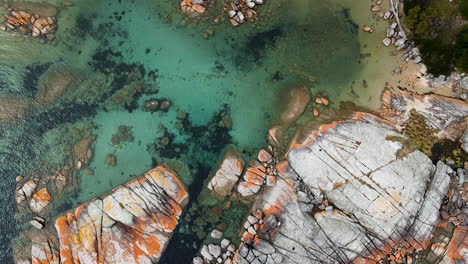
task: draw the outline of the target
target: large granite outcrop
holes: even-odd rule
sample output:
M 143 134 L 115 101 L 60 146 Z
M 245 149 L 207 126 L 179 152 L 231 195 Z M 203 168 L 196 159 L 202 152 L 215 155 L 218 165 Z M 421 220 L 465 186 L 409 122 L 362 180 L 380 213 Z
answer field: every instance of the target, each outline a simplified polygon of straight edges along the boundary
M 438 220 L 440 206 L 449 186 L 448 166 L 441 162 L 435 166 L 427 156 L 419 151 L 415 151 L 402 158 L 397 156 L 397 152 L 403 147 L 400 143 L 387 140 L 387 136 L 402 136 L 390 123 L 370 114 L 356 113 L 353 119 L 323 125 L 318 129 L 295 139 L 286 155 L 286 161 L 277 166 L 279 177 L 276 185 L 266 188 L 255 204 L 253 210 L 259 217 L 261 224 L 256 226 L 254 232 L 244 232 L 243 242 L 234 259 L 236 263 L 374 263 L 394 252 L 396 248 L 401 249 L 401 255 L 419 249 L 426 248 Z
M 57 219 L 55 224 L 60 244 L 58 254 L 49 241 L 33 242 L 32 255 L 32 264 L 55 263 L 84 263 L 88 264 L 101 263 L 114 264 L 133 263 L 157 263 L 172 235 L 184 207 L 188 201 L 188 194 L 175 172 L 163 165 L 148 172 L 143 176 L 114 189 L 112 193 L 101 199 L 94 199 L 78 207 L 74 211 Z

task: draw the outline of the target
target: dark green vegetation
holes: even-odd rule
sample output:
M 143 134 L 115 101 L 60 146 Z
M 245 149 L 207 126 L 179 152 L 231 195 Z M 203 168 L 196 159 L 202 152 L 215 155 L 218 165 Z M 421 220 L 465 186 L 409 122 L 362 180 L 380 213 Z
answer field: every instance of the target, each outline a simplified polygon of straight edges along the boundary
M 437 133 L 437 130 L 430 127 L 426 122 L 426 118 L 418 113 L 413 109 L 412 109 L 410 113 L 410 117 L 405 123 L 402 131 L 406 138 L 401 137 L 397 136 L 387 136 L 387 140 L 395 141 L 399 142 L 403 144 L 404 148 L 399 151 L 398 156 L 403 157 L 416 150 L 419 150 L 429 156 L 433 155 L 432 154 L 432 149 L 438 138 L 434 135 Z
M 404 21 L 405 25 L 411 32 L 410 37 L 419 46 L 424 63 L 428 66 L 429 72 L 435 75 L 443 74 L 447 75 L 456 68 L 462 72 L 468 72 L 468 0 L 459 0 L 451 2 L 442 0 L 405 0 L 405 17 Z

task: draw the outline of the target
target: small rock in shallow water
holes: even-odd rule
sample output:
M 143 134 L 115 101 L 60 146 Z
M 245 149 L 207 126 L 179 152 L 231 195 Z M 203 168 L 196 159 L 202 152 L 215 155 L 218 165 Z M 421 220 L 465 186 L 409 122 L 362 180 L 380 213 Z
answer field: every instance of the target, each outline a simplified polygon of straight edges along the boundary
M 383 40 L 383 44 L 388 47 L 391 43 L 391 39 L 390 38 L 386 38 Z
M 159 103 L 157 100 L 150 100 L 145 103 L 143 107 L 143 111 L 154 111 L 158 109 Z
M 161 108 L 162 111 L 168 111 L 168 110 L 170 107 L 172 103 L 170 103 L 172 102 L 168 100 L 164 100 L 161 104 L 160 108 Z
M 116 156 L 115 156 L 112 154 L 108 154 L 106 160 L 107 164 L 111 166 L 115 166 L 117 165 L 117 161 Z
M 372 33 L 373 32 L 372 28 L 368 26 L 364 26 L 363 29 L 364 32 L 367 32 Z

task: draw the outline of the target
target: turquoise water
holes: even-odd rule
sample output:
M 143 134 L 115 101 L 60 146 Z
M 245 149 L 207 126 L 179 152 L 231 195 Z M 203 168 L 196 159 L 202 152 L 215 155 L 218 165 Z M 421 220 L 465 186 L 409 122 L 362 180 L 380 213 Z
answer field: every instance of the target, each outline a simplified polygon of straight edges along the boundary
M 93 159 L 80 170 L 74 170 L 71 191 L 64 195 L 58 195 L 50 215 L 56 215 L 88 200 L 103 194 L 158 164 L 169 161 L 181 161 L 190 173 L 183 179 L 195 200 L 223 148 L 230 143 L 237 145 L 247 157 L 267 144 L 265 136 L 269 126 L 276 120 L 279 89 L 291 84 L 305 84 L 312 92 L 328 95 L 335 107 L 340 100 L 350 100 L 348 91 L 351 83 L 359 75 L 360 67 L 358 63 L 360 52 L 357 30 L 346 10 L 337 1 L 301 0 L 268 2 L 260 8 L 259 22 L 245 24 L 238 28 L 232 28 L 227 20 L 215 25 L 214 17 L 226 18 L 226 13 L 219 13 L 223 1 L 214 4 L 201 22 L 186 21 L 178 11 L 178 1 L 87 1 L 77 1 L 69 8 L 59 1 L 59 29 L 55 41 L 45 44 L 7 32 L 0 32 L 0 99 L 13 96 L 28 108 L 21 121 L 14 117 L 0 124 L 2 133 L 0 161 L 4 180 L 1 184 L 7 203 L 2 203 L 2 212 L 15 208 L 14 201 L 15 179 L 16 175 L 46 177 L 48 168 L 76 167 L 75 162 L 70 163 L 69 149 L 81 139 L 80 134 L 89 133 L 96 137 L 91 146 Z M 200 243 L 192 233 L 178 231 L 162 263 L 185 263 L 196 251 L 192 242 Z M 0 254 L 5 257 L 11 253 L 7 242 L 25 228 L 2 229 Z M 146 112 L 142 108 L 146 101 L 169 99 L 172 104 L 168 111 Z M 134 139 L 115 145 L 111 141 L 121 125 L 130 127 Z M 1 217 L 2 226 L 16 226 L 12 216 Z M 217 125 L 227 115 L 232 121 L 232 129 Z M 51 87 L 64 87 L 65 80 L 70 82 L 63 93 L 51 92 Z M 114 167 L 106 162 L 108 154 L 114 155 L 117 161 Z M 188 251 L 183 260 L 176 257 L 176 249 Z M 184 121 L 177 119 L 177 110 L 188 114 Z M 207 39 L 202 36 L 208 28 L 215 33 Z M 169 139 L 168 145 L 161 143 L 164 136 Z M 132 88 L 141 87 L 136 93 Z M 83 124 L 90 124 L 84 131 Z

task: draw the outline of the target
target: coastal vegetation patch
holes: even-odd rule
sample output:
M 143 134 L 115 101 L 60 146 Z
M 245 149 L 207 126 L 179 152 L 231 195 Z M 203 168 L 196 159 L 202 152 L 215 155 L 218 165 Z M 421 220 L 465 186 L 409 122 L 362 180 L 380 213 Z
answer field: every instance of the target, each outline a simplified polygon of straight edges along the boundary
M 468 4 L 468 0 L 460 0 L 451 2 L 439 0 L 406 0 L 404 8 L 406 16 L 404 20 L 405 26 L 410 30 L 410 34 L 409 38 L 419 46 L 423 60 L 428 68 L 429 72 L 435 75 L 447 75 L 455 69 L 462 72 L 468 72 L 468 24 L 467 20 Z

